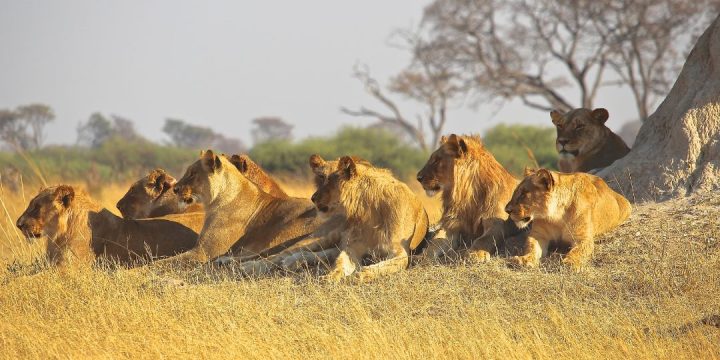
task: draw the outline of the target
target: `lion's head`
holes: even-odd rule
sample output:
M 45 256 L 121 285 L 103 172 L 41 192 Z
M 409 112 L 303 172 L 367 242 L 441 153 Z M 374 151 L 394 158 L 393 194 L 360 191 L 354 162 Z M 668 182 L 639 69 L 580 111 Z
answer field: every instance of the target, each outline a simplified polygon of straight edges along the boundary
M 318 183 L 317 191 L 312 195 L 311 199 L 321 213 L 335 212 L 339 204 L 341 188 L 345 182 L 357 175 L 357 165 L 354 159 L 348 155 L 338 159 L 336 169 L 327 175 L 322 183 Z
M 282 198 L 289 197 L 272 178 L 256 163 L 246 155 L 233 155 L 227 158 L 246 178 L 257 185 L 260 190 L 276 197 Z
M 309 159 L 309 164 L 314 175 L 314 182 L 317 190 L 326 183 L 330 174 L 337 170 L 339 162 L 339 160 L 331 160 L 327 161 L 317 154 L 312 154 Z M 370 162 L 358 156 L 348 156 L 356 165 L 369 166 L 373 166 Z
M 450 136 L 441 138 L 441 144 L 439 148 L 433 152 L 424 167 L 417 173 L 417 181 L 421 184 L 427 195 L 431 197 L 444 190 L 450 188 L 454 179 L 454 169 L 456 160 L 464 156 L 468 151 L 468 144 L 464 138 L 455 134 L 451 134 Z
M 116 206 L 124 218 L 133 219 L 148 218 L 153 208 L 153 203 L 172 189 L 177 180 L 161 169 L 156 169 L 151 171 L 148 175 L 134 183 L 123 197 L 118 202 Z
M 43 188 L 30 202 L 27 208 L 17 220 L 16 225 L 29 241 L 45 235 L 54 238 L 60 235 L 66 231 L 68 215 L 75 197 L 75 191 L 72 186 L 65 185 Z
M 212 181 L 216 178 L 220 179 L 225 171 L 229 171 L 228 165 L 236 170 L 236 169 L 228 160 L 223 157 L 215 155 L 212 150 L 201 151 L 200 159 L 195 162 L 188 167 L 184 175 L 175 185 L 173 189 L 174 193 L 178 195 L 181 208 L 196 203 L 201 203 L 211 200 L 212 190 L 212 184 L 218 184 L 222 181 Z
M 511 199 L 505 208 L 511 220 L 520 228 L 526 228 L 535 218 L 547 216 L 550 205 L 551 196 L 556 180 L 552 172 L 546 169 L 525 169 L 525 177 L 516 188 Z
M 552 121 L 557 130 L 556 147 L 561 157 L 572 158 L 588 153 L 592 150 L 598 148 L 605 139 L 607 132 L 607 128 L 605 124 L 609 117 L 608 111 L 603 108 L 599 108 L 592 110 L 585 108 L 578 108 L 570 111 L 564 114 L 554 110 L 550 113 Z

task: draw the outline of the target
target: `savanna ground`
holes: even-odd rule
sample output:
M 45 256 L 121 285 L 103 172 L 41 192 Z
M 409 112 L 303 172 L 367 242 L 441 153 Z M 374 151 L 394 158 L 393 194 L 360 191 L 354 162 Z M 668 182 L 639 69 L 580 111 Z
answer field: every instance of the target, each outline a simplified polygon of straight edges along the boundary
M 708 325 L 687 326 L 706 316 L 720 313 L 720 193 L 636 207 L 630 221 L 601 239 L 590 267 L 577 274 L 563 269 L 553 260 L 546 261 L 539 270 L 515 270 L 506 267 L 500 258 L 487 263 L 422 266 L 366 284 L 324 284 L 310 274 L 256 279 L 240 279 L 230 274 L 209 275 L 201 271 L 174 274 L 189 284 L 181 287 L 163 285 L 146 272 L 101 269 L 64 274 L 48 270 L 29 276 L 38 265 L 42 244 L 30 245 L 16 233 L 13 224 L 36 188 L 21 194 L 2 193 L 0 208 L 0 358 L 156 358 L 160 357 L 255 358 L 349 357 L 354 358 L 552 358 L 556 359 L 637 358 L 720 358 L 720 329 Z M 111 210 L 126 186 L 115 185 L 104 188 L 96 197 Z M 425 200 L 433 218 L 440 216 L 437 201 Z M 293 186 L 291 192 L 308 197 L 310 186 Z

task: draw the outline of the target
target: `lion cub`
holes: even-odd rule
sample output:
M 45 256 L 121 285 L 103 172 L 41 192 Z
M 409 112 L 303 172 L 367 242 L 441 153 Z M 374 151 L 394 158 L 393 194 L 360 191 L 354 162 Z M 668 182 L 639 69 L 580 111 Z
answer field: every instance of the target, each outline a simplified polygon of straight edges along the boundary
M 518 227 L 525 228 L 532 224 L 524 255 L 512 257 L 510 261 L 518 265 L 537 266 L 541 257 L 546 256 L 551 242 L 569 246 L 570 250 L 562 262 L 577 270 L 591 257 L 594 247 L 594 238 L 615 228 L 629 217 L 631 210 L 631 205 L 623 196 L 613 191 L 601 178 L 586 173 L 564 174 L 543 169 L 531 170 L 526 168 L 525 177 L 515 190 L 512 197 L 505 210 Z
M 340 252 L 331 271 L 328 275 L 328 279 L 336 281 L 358 272 L 361 280 L 366 280 L 382 274 L 398 272 L 408 267 L 410 254 L 420 246 L 428 230 L 428 220 L 427 215 L 420 201 L 407 185 L 396 179 L 388 170 L 367 166 L 358 166 L 351 157 L 346 156 L 340 159 L 336 169 L 313 195 L 312 199 L 319 211 L 329 214 L 343 213 L 347 221 L 340 237 Z M 381 261 L 371 265 L 360 268 L 364 258 Z

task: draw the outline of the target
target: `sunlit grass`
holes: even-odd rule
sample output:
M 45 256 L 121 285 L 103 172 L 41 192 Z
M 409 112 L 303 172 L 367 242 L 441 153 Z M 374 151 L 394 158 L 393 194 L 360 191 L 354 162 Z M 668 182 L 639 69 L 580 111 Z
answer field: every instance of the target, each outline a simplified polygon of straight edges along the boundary
M 497 358 L 610 359 L 665 358 L 680 359 L 717 358 L 720 353 L 720 329 L 700 325 L 681 332 L 679 327 L 720 311 L 720 195 L 704 196 L 667 203 L 637 207 L 629 223 L 600 240 L 592 265 L 579 275 L 562 269 L 553 261 L 547 261 L 541 269 L 521 271 L 507 268 L 500 258 L 489 263 L 422 266 L 366 284 L 326 284 L 307 274 L 259 279 L 240 279 L 230 273 L 209 275 L 203 270 L 172 274 L 189 284 L 183 287 L 164 286 L 148 271 L 100 270 L 61 273 L 49 269 L 30 276 L 39 267 L 29 265 L 42 254 L 42 244 L 29 245 L 14 229 L 14 222 L 34 193 L 26 188 L 26 195 L 2 193 L 0 208 L 0 243 L 2 268 L 0 290 L 0 353 L 7 358 L 174 358 L 178 357 L 229 358 Z M 126 184 L 107 185 L 95 198 L 111 210 L 126 188 Z M 313 186 L 300 181 L 282 183 L 290 195 L 309 196 Z M 434 217 L 439 216 L 439 203 L 422 195 Z

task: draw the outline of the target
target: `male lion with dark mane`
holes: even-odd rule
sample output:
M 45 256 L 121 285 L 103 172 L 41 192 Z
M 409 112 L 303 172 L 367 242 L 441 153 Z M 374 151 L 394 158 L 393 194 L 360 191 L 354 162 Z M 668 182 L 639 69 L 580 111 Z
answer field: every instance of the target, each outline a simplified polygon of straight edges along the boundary
M 161 264 L 189 265 L 207 262 L 229 252 L 238 257 L 257 255 L 270 248 L 281 249 L 304 239 L 316 229 L 322 222 L 317 216 L 317 211 L 309 200 L 289 197 L 277 197 L 264 192 L 224 156 L 218 156 L 210 150 L 201 153 L 200 159 L 188 167 L 184 176 L 178 181 L 173 189 L 184 206 L 200 202 L 205 210 L 205 223 L 200 233 L 197 246 L 191 250 L 175 257 L 161 261 Z
M 585 173 L 564 174 L 543 169 L 537 170 L 526 170 L 525 177 L 514 192 L 511 200 L 506 207 L 506 211 L 519 228 L 525 228 L 532 224 L 524 254 L 510 259 L 512 263 L 529 266 L 537 266 L 541 257 L 546 256 L 551 243 L 559 247 L 571 248 L 562 262 L 574 269 L 580 269 L 592 254 L 594 247 L 594 238 L 615 228 L 629 217 L 631 210 L 631 205 L 623 196 L 613 191 L 601 178 Z
M 340 159 L 336 170 L 328 176 L 327 181 L 313 194 L 312 199 L 320 212 L 331 214 L 343 214 L 346 218 L 344 227 L 340 236 L 339 252 L 332 271 L 326 276 L 331 280 L 337 281 L 357 272 L 360 280 L 367 280 L 380 275 L 401 271 L 410 265 L 410 256 L 420 247 L 428 230 L 428 217 L 420 201 L 407 185 L 396 179 L 390 171 L 369 166 L 358 166 L 351 157 L 346 156 Z M 367 266 L 361 266 L 366 258 L 375 263 Z
M 197 203 L 185 207 L 181 210 L 176 196 L 173 191 L 176 180 L 162 169 L 156 169 L 132 185 L 126 194 L 118 201 L 117 206 L 123 217 L 131 219 L 150 218 L 173 214 L 202 211 L 202 206 Z M 251 181 L 258 185 L 261 190 L 274 196 L 281 198 L 288 196 L 272 178 L 258 165 L 246 155 L 232 155 L 229 159 L 231 163 Z
M 440 227 L 447 234 L 447 239 L 436 238 L 432 240 L 426 252 L 437 257 L 452 251 L 468 247 L 468 254 L 476 260 L 483 261 L 489 259 L 490 255 L 502 249 L 506 238 L 515 235 L 518 231 L 510 222 L 506 222 L 507 216 L 503 209 L 518 182 L 484 147 L 479 136 L 460 136 L 453 134 L 448 137 L 442 137 L 440 147 L 432 153 L 424 168 L 417 174 L 417 178 L 429 197 L 442 191 L 443 214 L 440 221 Z
M 554 110 L 550 113 L 552 121 L 557 130 L 556 148 L 560 156 L 558 163 L 559 170 L 566 173 L 579 172 L 585 172 L 609 166 L 615 161 L 625 156 L 630 150 L 623 140 L 609 129 L 605 124 L 609 116 L 608 110 L 601 108 L 592 110 L 585 108 L 578 108 L 563 114 Z
M 44 188 L 30 202 L 27 208 L 17 221 L 17 226 L 28 239 L 48 236 L 47 252 L 50 263 L 59 267 L 65 267 L 70 264 L 89 265 L 98 257 L 104 257 L 127 264 L 162 257 L 172 256 L 193 248 L 197 241 L 198 233 L 202 226 L 202 214 L 194 213 L 142 220 L 131 220 L 118 217 L 92 200 L 83 190 L 66 185 Z

